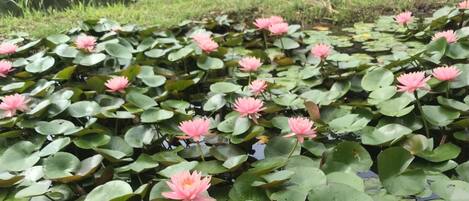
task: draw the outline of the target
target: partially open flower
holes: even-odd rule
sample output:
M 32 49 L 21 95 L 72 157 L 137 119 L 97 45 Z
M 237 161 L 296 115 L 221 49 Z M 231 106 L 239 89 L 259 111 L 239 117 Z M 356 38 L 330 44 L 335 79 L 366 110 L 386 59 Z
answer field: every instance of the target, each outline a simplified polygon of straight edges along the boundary
M 457 36 L 453 30 L 446 30 L 448 31 L 444 31 L 435 33 L 435 34 L 432 39 L 433 41 L 438 39 L 441 38 L 445 38 L 448 44 L 449 43 L 453 43 L 457 42 L 458 39 Z
M 253 24 L 259 29 L 269 30 L 268 29 L 268 28 L 271 24 L 271 22 L 269 18 L 257 18 Z
M 7 55 L 11 54 L 16 53 L 18 47 L 14 44 L 10 43 L 3 43 L 1 44 L 0 45 L 0 55 Z
M 397 91 L 412 93 L 418 89 L 424 89 L 426 85 L 426 82 L 430 79 L 430 75 L 429 77 L 425 77 L 425 72 L 414 72 L 412 73 L 408 73 L 400 75 L 397 79 L 398 81 L 401 85 L 398 85 L 399 90 Z
M 278 16 L 272 16 L 269 18 L 257 18 L 253 24 L 259 29 L 261 29 L 268 30 L 270 26 L 276 24 L 285 22 L 284 21 L 284 19 L 282 17 Z
M 217 201 L 207 195 L 206 196 L 206 192 L 210 186 L 210 182 L 211 178 L 210 176 L 202 178 L 201 172 L 194 171 L 192 174 L 188 171 L 183 171 L 172 176 L 171 175 L 170 181 L 166 182 L 168 186 L 172 191 L 170 192 L 163 192 L 162 195 L 166 198 L 174 200 L 189 201 Z
M 311 50 L 311 54 L 315 57 L 319 59 L 324 60 L 331 54 L 331 47 L 329 45 L 323 44 L 316 44 Z
M 199 33 L 192 36 L 192 38 L 199 48 L 203 50 L 204 52 L 209 53 L 214 51 L 219 47 L 217 43 L 211 38 L 209 34 L 205 33 Z
M 258 96 L 266 90 L 267 86 L 267 85 L 266 81 L 262 80 L 255 80 L 251 82 L 249 86 L 248 86 L 251 92 L 252 93 L 256 96 Z
M 259 99 L 257 99 L 250 97 L 245 97 L 243 98 L 238 98 L 235 102 L 234 106 L 236 111 L 240 113 L 240 116 L 244 117 L 248 117 L 252 119 L 253 121 L 257 123 L 257 120 L 261 114 L 258 113 L 265 109 L 263 106 L 263 101 Z
M 398 24 L 403 25 L 407 25 L 411 23 L 413 21 L 412 12 L 408 11 L 401 13 L 395 16 L 395 19 Z
M 199 118 L 197 119 L 180 122 L 179 129 L 185 133 L 187 135 L 179 138 L 186 139 L 191 139 L 197 142 L 199 142 L 203 136 L 207 135 L 209 132 L 210 124 L 210 120 L 206 118 Z
M 269 26 L 269 31 L 270 31 L 272 35 L 279 36 L 284 34 L 288 32 L 288 25 L 289 27 L 288 23 L 286 23 L 282 22 L 282 23 L 273 24 Z
M 115 77 L 109 80 L 105 83 L 105 86 L 109 89 L 106 91 L 111 92 L 117 92 L 124 93 L 129 84 L 129 80 L 124 76 L 118 76 L 120 77 Z
M 272 16 L 269 18 L 270 22 L 271 25 L 281 23 L 285 22 L 284 21 L 284 19 L 280 16 Z
M 5 77 L 9 74 L 8 73 L 12 71 L 12 63 L 8 61 L 4 60 L 1 60 L 0 63 L 0 77 Z
M 245 57 L 240 60 L 239 60 L 238 64 L 241 66 L 240 70 L 246 72 L 250 72 L 257 71 L 257 70 L 262 64 L 261 60 L 255 57 Z
M 10 95 L 2 97 L 2 103 L 0 103 L 0 110 L 3 110 L 3 114 L 7 117 L 11 117 L 15 116 L 17 111 L 21 111 L 23 112 L 27 110 L 28 109 L 27 104 L 28 101 L 25 96 L 18 94 L 13 94 L 15 95 Z
M 302 143 L 304 142 L 304 138 L 308 138 L 311 139 L 317 137 L 315 128 L 312 127 L 314 123 L 310 120 L 306 118 L 302 117 L 297 117 L 295 118 L 289 118 L 288 121 L 289 126 L 292 132 L 291 134 L 285 135 L 285 137 L 291 137 L 296 136 L 298 142 Z
M 96 38 L 92 36 L 82 35 L 81 35 L 77 37 L 75 41 L 75 44 L 77 48 L 87 52 L 91 52 L 94 51 L 96 44 Z
M 444 67 L 440 67 L 433 69 L 433 71 L 432 75 L 436 78 L 441 81 L 451 81 L 457 78 L 461 73 L 461 71 L 457 68 L 453 66 L 442 66 Z

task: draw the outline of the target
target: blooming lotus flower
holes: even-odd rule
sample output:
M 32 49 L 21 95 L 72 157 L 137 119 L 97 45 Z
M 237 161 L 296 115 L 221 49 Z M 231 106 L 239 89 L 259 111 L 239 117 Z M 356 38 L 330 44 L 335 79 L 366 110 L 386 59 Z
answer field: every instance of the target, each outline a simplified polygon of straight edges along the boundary
M 448 31 L 437 32 L 432 38 L 433 41 L 438 39 L 441 38 L 445 38 L 448 44 L 449 43 L 453 43 L 457 42 L 458 39 L 454 31 L 452 30 L 446 30 Z
M 398 85 L 399 90 L 397 91 L 404 92 L 414 93 L 417 89 L 421 89 L 425 88 L 426 84 L 426 82 L 430 79 L 430 75 L 429 77 L 425 77 L 425 72 L 414 72 L 412 73 L 408 73 L 400 75 L 397 79 L 398 81 L 401 85 Z
M 199 142 L 200 141 L 202 136 L 207 135 L 209 132 L 210 124 L 210 120 L 206 118 L 201 118 L 197 119 L 191 120 L 181 122 L 178 128 L 186 134 L 186 136 L 179 137 L 183 139 L 188 139 L 190 138 L 197 142 Z
M 259 29 L 261 29 L 268 30 L 268 29 L 271 24 L 271 22 L 269 18 L 257 18 L 253 24 Z
M 0 110 L 3 110 L 4 116 L 9 117 L 13 117 L 16 113 L 18 110 L 23 112 L 27 110 L 27 101 L 25 96 L 19 94 L 16 94 L 12 95 L 4 96 L 2 99 L 2 103 L 0 103 Z
M 461 9 L 469 9 L 469 0 L 464 0 L 466 1 L 463 1 L 458 4 L 458 8 Z
M 269 18 L 271 25 L 281 23 L 285 22 L 284 21 L 284 19 L 280 16 L 272 16 Z
M 269 28 L 268 28 L 272 35 L 279 36 L 284 34 L 288 32 L 288 25 L 289 27 L 288 23 L 281 22 L 283 23 L 278 23 L 270 25 Z
M 296 136 L 298 142 L 302 143 L 304 142 L 304 138 L 309 138 L 311 139 L 316 137 L 316 131 L 314 127 L 313 129 L 313 122 L 306 118 L 302 117 L 297 117 L 295 118 L 289 118 L 288 121 L 289 126 L 292 132 L 293 133 L 283 136 L 286 137 L 291 137 Z
M 192 36 L 192 37 L 194 41 L 198 46 L 201 49 L 205 52 L 208 53 L 215 51 L 219 46 L 218 45 L 210 36 L 209 34 L 203 33 L 199 33 Z
M 17 46 L 17 45 L 10 43 L 4 43 L 0 44 L 0 55 L 5 55 L 12 54 L 16 52 L 18 47 Z
M 170 192 L 163 192 L 162 195 L 166 198 L 174 200 L 189 201 L 217 201 L 210 197 L 205 195 L 207 190 L 210 186 L 210 182 L 211 178 L 210 176 L 202 178 L 201 173 L 194 171 L 192 174 L 188 171 L 184 171 L 171 176 L 170 181 L 166 182 L 169 187 L 172 191 Z
M 5 77 L 9 74 L 8 73 L 12 71 L 12 63 L 8 61 L 4 60 L 1 60 L 0 63 L 0 77 Z
M 433 69 L 433 71 L 432 75 L 441 81 L 451 81 L 458 77 L 460 75 L 461 71 L 457 68 L 453 66 L 447 66 L 443 67 L 440 67 Z
M 400 25 L 407 25 L 409 24 L 413 21 L 412 12 L 408 11 L 400 13 L 396 16 L 395 17 L 396 22 Z
M 268 30 L 270 26 L 276 24 L 285 22 L 284 21 L 284 19 L 282 17 L 278 16 L 272 16 L 269 18 L 257 18 L 253 24 L 259 29 L 261 29 Z
M 207 33 L 196 33 L 198 34 L 194 34 L 192 37 L 192 38 L 194 41 L 194 42 L 198 43 L 202 41 L 209 40 L 211 39 L 210 35 Z
M 326 59 L 331 53 L 331 47 L 329 45 L 323 44 L 316 44 L 311 50 L 311 54 L 315 57 L 322 60 Z
M 238 63 L 241 67 L 240 71 L 250 72 L 257 71 L 257 70 L 262 64 L 261 60 L 255 57 L 243 57 Z
M 235 106 L 235 111 L 239 112 L 241 117 L 248 117 L 252 119 L 253 121 L 257 123 L 257 119 L 258 119 L 260 115 L 259 112 L 265 109 L 263 106 L 263 101 L 259 99 L 257 99 L 250 97 L 247 97 L 243 98 L 239 98 L 235 101 L 234 108 Z
M 75 41 L 75 44 L 78 49 L 81 49 L 87 52 L 91 52 L 94 51 L 96 44 L 96 38 L 92 36 L 82 35 L 81 35 L 77 37 Z
M 266 81 L 262 80 L 255 80 L 251 82 L 249 86 L 248 86 L 251 92 L 252 93 L 256 95 L 254 96 L 257 96 L 264 92 L 266 90 L 267 86 L 267 85 Z
M 111 92 L 117 92 L 124 93 L 129 84 L 129 80 L 124 76 L 118 76 L 120 77 L 115 77 L 109 80 L 105 83 L 105 86 L 109 89 L 106 91 Z

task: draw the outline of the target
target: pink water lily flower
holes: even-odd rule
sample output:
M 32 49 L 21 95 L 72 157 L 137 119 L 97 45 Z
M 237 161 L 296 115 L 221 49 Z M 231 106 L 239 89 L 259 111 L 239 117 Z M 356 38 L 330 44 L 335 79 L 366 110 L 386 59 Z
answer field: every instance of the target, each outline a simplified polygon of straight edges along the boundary
M 210 34 L 206 33 L 197 33 L 193 35 L 192 38 L 194 42 L 198 43 L 202 41 L 208 40 L 212 39 L 211 38 Z
M 248 86 L 251 92 L 252 93 L 256 96 L 258 96 L 266 90 L 267 86 L 267 85 L 266 81 L 262 80 L 255 80 L 251 82 L 249 86 Z
M 1 44 L 0 45 L 0 55 L 7 55 L 11 54 L 16 53 L 18 46 L 14 44 L 10 43 L 3 43 Z
M 253 24 L 259 29 L 261 29 L 268 30 L 270 26 L 276 24 L 285 22 L 284 21 L 284 19 L 282 17 L 278 16 L 272 16 L 268 18 L 257 18 Z
M 239 112 L 241 117 L 247 117 L 251 119 L 257 124 L 257 120 L 260 116 L 259 112 L 260 112 L 265 109 L 262 104 L 264 104 L 262 100 L 250 97 L 245 97 L 243 98 L 239 98 L 235 101 L 234 106 L 234 110 L 238 112 Z
M 0 63 L 0 77 L 5 77 L 9 74 L 8 73 L 12 71 L 12 63 L 8 61 L 4 60 L 1 60 Z
M 15 116 L 17 111 L 21 111 L 23 112 L 27 110 L 28 109 L 27 104 L 28 101 L 25 96 L 18 94 L 13 94 L 15 95 L 10 95 L 2 97 L 2 103 L 0 103 L 0 110 L 2 110 L 5 117 L 11 117 Z
M 240 66 L 241 67 L 240 70 L 246 72 L 252 72 L 257 71 L 257 70 L 262 64 L 261 60 L 255 57 L 245 57 L 240 60 L 239 61 L 238 63 Z
M 168 186 L 172 191 L 170 192 L 163 192 L 162 195 L 166 198 L 174 200 L 189 201 L 217 201 L 207 195 L 206 196 L 206 192 L 210 186 L 210 182 L 211 178 L 210 176 L 202 178 L 201 172 L 194 171 L 192 174 L 188 171 L 184 171 L 171 176 L 170 181 L 166 182 Z
M 469 0 L 464 0 L 466 1 L 463 1 L 459 3 L 458 4 L 458 8 L 461 9 L 469 9 Z
M 272 16 L 269 18 L 271 25 L 281 23 L 285 22 L 284 21 L 284 19 L 280 16 Z
M 96 44 L 96 38 L 92 36 L 82 35 L 81 35 L 77 37 L 75 41 L 75 44 L 77 48 L 87 52 L 91 52 L 94 51 Z
M 197 46 L 205 52 L 208 53 L 210 53 L 216 50 L 219 46 L 210 36 L 209 34 L 205 33 L 199 33 L 192 36 L 193 41 L 197 44 Z
M 209 133 L 210 124 L 210 120 L 207 118 L 197 118 L 197 119 L 180 122 L 179 129 L 185 133 L 185 136 L 182 136 L 178 138 L 185 139 L 191 139 L 197 142 L 201 141 L 201 138 Z
M 111 92 L 117 92 L 124 93 L 126 88 L 129 86 L 129 81 L 127 77 L 123 76 L 119 76 L 108 80 L 107 81 L 105 84 L 105 86 L 109 89 L 106 91 Z
M 298 117 L 294 118 L 289 118 L 288 121 L 289 126 L 292 132 L 293 133 L 283 136 L 286 137 L 291 137 L 296 136 L 298 142 L 302 143 L 304 142 L 304 138 L 308 138 L 311 139 L 316 137 L 316 131 L 313 127 L 314 122 L 306 118 L 302 117 Z
M 288 32 L 288 23 L 282 22 L 283 23 L 278 23 L 270 25 L 269 28 L 268 28 L 272 35 L 276 36 L 280 36 Z
M 398 24 L 403 25 L 407 25 L 411 23 L 413 21 L 412 12 L 408 11 L 404 12 L 403 12 L 395 16 L 395 19 Z
M 315 57 L 319 59 L 324 60 L 331 54 L 332 49 L 329 45 L 323 44 L 316 44 L 311 50 L 311 54 Z
M 457 36 L 453 30 L 446 30 L 448 31 L 437 32 L 432 38 L 433 41 L 438 39 L 441 38 L 445 38 L 448 44 L 449 43 L 453 43 L 457 42 L 458 39 Z
M 268 29 L 268 28 L 271 24 L 271 22 L 269 18 L 257 18 L 253 24 L 259 29 L 269 30 Z
M 432 75 L 436 78 L 441 81 L 451 81 L 457 78 L 461 73 L 461 71 L 457 68 L 453 66 L 442 66 L 444 67 L 440 67 L 433 69 Z
M 426 85 L 426 83 L 430 78 L 430 76 L 426 77 L 425 76 L 425 72 L 414 72 L 412 73 L 408 73 L 400 75 L 397 79 L 398 81 L 401 85 L 398 85 L 399 90 L 397 91 L 404 92 L 412 93 L 414 92 L 418 89 L 424 89 Z

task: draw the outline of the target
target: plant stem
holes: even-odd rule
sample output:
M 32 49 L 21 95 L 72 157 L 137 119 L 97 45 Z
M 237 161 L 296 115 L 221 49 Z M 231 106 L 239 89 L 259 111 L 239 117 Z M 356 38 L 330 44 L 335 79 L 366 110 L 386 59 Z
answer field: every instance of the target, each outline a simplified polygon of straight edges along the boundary
M 186 58 L 183 58 L 183 64 L 184 70 L 187 75 L 189 75 L 189 74 L 186 62 Z
M 279 38 L 280 42 L 281 42 L 282 50 L 283 52 L 285 50 L 282 38 Z M 285 54 L 287 56 L 288 56 L 286 51 Z
M 426 120 L 424 116 L 423 110 L 419 99 L 417 93 L 417 91 L 414 91 L 414 96 L 416 100 L 416 104 L 421 116 L 423 124 L 424 124 L 425 133 L 427 137 L 431 137 L 430 136 L 428 125 Z
M 267 40 L 266 31 L 262 31 L 263 35 L 264 49 L 267 49 Z
M 444 132 L 439 144 L 439 145 L 443 145 L 445 143 L 448 136 L 447 137 L 446 127 L 443 127 L 443 132 Z
M 205 161 L 204 154 L 203 152 L 199 141 L 197 141 L 197 147 L 200 153 L 202 161 Z
M 324 63 L 325 63 L 321 58 L 320 64 L 319 62 L 320 72 L 321 74 L 324 79 L 325 79 L 326 75 L 326 70 L 325 72 Z
M 252 73 L 251 71 L 249 72 L 248 85 L 251 83 L 251 79 Z
M 291 157 L 299 143 L 298 139 L 296 139 L 296 142 L 293 148 L 290 152 L 288 156 L 288 159 Z
M 53 201 L 55 201 L 55 199 L 54 199 L 48 195 L 46 194 L 44 194 L 45 197 Z
M 462 28 L 463 26 L 465 14 L 464 12 L 466 11 L 463 11 L 461 15 L 461 20 L 460 21 L 459 28 Z
M 208 79 L 210 73 L 210 69 L 206 71 L 206 75 L 203 80 L 203 82 L 206 82 Z
M 449 98 L 450 96 L 450 83 L 448 80 L 446 83 L 446 98 Z

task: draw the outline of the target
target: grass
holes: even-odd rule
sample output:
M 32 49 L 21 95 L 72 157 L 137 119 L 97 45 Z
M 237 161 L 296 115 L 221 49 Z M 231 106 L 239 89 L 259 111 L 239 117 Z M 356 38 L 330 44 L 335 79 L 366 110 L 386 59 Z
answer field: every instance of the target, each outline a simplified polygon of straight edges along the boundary
M 446 0 L 330 0 L 330 4 L 327 0 L 140 0 L 136 3 L 126 6 L 122 4 L 117 4 L 100 7 L 93 7 L 77 5 L 62 11 L 50 11 L 46 12 L 29 11 L 22 17 L 0 17 L 0 35 L 6 35 L 16 32 L 27 32 L 36 37 L 41 37 L 51 34 L 65 31 L 77 25 L 80 20 L 90 19 L 107 18 L 115 20 L 121 23 L 132 23 L 142 25 L 153 25 L 158 24 L 164 27 L 173 26 L 186 19 L 195 19 L 221 12 L 235 14 L 242 17 L 250 17 L 274 14 L 281 15 L 291 21 L 309 23 L 325 20 L 329 22 L 348 23 L 358 21 L 369 21 L 382 14 L 390 14 L 404 10 L 423 10 L 435 8 L 440 6 L 447 2 Z

